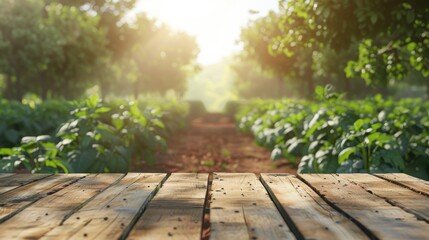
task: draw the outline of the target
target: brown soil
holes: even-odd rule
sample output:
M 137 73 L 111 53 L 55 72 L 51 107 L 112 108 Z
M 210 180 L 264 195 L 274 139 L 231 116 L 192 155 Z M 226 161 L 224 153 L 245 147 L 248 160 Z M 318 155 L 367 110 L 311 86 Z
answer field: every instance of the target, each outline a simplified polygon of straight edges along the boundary
M 214 172 L 218 171 L 227 172 L 251 172 L 255 173 L 268 172 L 282 172 L 296 174 L 296 167 L 284 160 L 273 162 L 270 158 L 270 151 L 256 145 L 252 136 L 243 134 L 237 130 L 234 123 L 231 119 L 220 114 L 208 114 L 204 117 L 195 119 L 190 124 L 188 128 L 172 136 L 168 142 L 168 152 L 158 154 L 156 163 L 152 166 L 145 163 L 138 167 L 134 167 L 135 171 L 148 172 Z

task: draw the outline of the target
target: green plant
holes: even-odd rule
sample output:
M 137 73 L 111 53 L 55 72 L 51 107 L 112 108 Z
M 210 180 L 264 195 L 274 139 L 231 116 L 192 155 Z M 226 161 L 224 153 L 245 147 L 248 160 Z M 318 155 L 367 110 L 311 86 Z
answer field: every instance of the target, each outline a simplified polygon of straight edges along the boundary
M 34 137 L 23 137 L 21 146 L 13 148 L 4 148 L 0 149 L 0 155 L 4 155 L 0 165 L 0 172 L 12 172 L 17 166 L 22 165 L 28 170 L 34 173 L 45 173 L 52 172 L 56 173 L 61 172 L 68 173 L 70 168 L 67 162 L 60 159 L 58 155 L 59 152 L 54 143 L 50 142 L 51 137 L 46 135 Z
M 46 136 L 32 137 L 24 137 L 21 146 L 1 149 L 0 154 L 0 165 L 1 171 L 13 171 L 17 168 L 25 168 L 34 172 L 127 172 L 133 161 L 137 164 L 143 160 L 154 164 L 156 152 L 163 151 L 167 148 L 165 139 L 182 126 L 186 115 L 186 106 L 182 106 L 179 102 L 168 104 L 147 104 L 143 108 L 139 107 L 139 103 L 133 101 L 129 102 L 117 100 L 109 103 L 104 103 L 95 95 L 83 101 L 74 102 L 75 109 L 61 118 L 66 120 L 56 126 L 54 131 L 50 132 L 51 137 Z M 31 108 L 26 110 L 32 115 Z M 17 119 L 22 115 L 17 114 Z
M 343 101 L 341 95 L 333 94 L 329 89 L 320 87 L 315 90 L 321 103 L 296 100 L 269 101 L 260 101 L 252 102 L 243 108 L 238 116 L 238 127 L 245 132 L 251 132 L 255 137 L 257 143 L 272 150 L 271 158 L 275 160 L 285 158 L 292 162 L 299 163 L 298 169 L 299 173 L 308 173 L 317 172 L 321 173 L 366 172 L 376 173 L 381 172 L 403 172 L 429 180 L 429 103 L 418 99 L 405 99 L 398 101 L 390 99 L 385 100 L 379 95 L 370 99 L 355 101 Z

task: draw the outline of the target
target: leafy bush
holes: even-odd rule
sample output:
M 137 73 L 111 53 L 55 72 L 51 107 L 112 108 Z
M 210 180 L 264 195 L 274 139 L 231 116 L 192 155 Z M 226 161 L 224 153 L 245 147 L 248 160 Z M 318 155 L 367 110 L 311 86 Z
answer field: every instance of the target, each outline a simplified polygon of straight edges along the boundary
M 269 101 L 259 101 L 248 104 L 238 116 L 238 126 L 243 131 L 252 133 L 259 145 L 272 149 L 272 160 L 287 158 L 290 162 L 299 162 L 298 173 L 328 173 L 367 172 L 373 173 L 404 172 L 422 178 L 429 179 L 429 102 L 418 99 L 406 99 L 398 101 L 384 100 L 379 95 L 371 99 L 356 101 L 342 101 L 340 95 L 333 95 L 319 88 L 319 95 L 323 102 L 317 103 L 297 100 Z
M 47 101 L 33 107 L 12 101 L 0 100 L 0 147 L 10 147 L 17 146 L 22 138 L 26 136 L 45 135 L 50 135 L 59 125 L 70 117 L 69 113 L 74 107 L 73 103 L 62 101 Z
M 96 95 L 84 101 L 74 103 L 76 108 L 71 112 L 66 121 L 59 125 L 55 131 L 49 136 L 25 137 L 21 140 L 22 145 L 17 147 L 0 149 L 0 156 L 3 156 L 0 165 L 2 171 L 12 171 L 18 167 L 23 167 L 34 172 L 127 172 L 132 160 L 140 161 L 142 159 L 150 163 L 155 162 L 155 153 L 167 149 L 165 138 L 180 127 L 186 116 L 186 107 L 178 107 L 180 103 L 172 104 L 176 106 L 174 113 L 161 109 L 166 106 L 157 106 L 140 108 L 137 102 L 114 101 L 108 104 L 99 100 Z

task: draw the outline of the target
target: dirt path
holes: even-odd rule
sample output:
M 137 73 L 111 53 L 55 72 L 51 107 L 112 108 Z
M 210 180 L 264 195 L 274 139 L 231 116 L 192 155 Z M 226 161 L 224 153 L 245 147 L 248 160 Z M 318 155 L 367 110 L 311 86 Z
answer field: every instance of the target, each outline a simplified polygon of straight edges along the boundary
M 208 114 L 207 117 L 195 119 L 186 130 L 175 134 L 168 142 L 169 151 L 158 155 L 156 164 L 152 167 L 145 163 L 136 169 L 136 171 L 151 172 L 213 172 L 217 171 L 228 172 L 252 172 L 256 173 L 265 172 L 284 172 L 296 174 L 296 168 L 284 160 L 272 162 L 270 158 L 270 151 L 260 147 L 255 144 L 252 137 L 239 132 L 236 128 L 234 123 L 231 119 L 220 114 Z

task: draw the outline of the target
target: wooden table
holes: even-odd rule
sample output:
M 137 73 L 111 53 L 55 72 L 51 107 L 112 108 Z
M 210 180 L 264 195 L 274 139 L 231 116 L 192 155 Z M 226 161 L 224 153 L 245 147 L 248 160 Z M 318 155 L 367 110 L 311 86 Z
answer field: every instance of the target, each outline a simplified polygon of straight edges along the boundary
M 377 175 L 361 174 L 308 174 L 297 176 L 285 174 L 262 174 L 259 178 L 253 173 L 217 173 L 211 174 L 175 173 L 170 175 L 154 173 L 131 173 L 127 174 L 76 174 L 64 175 L 24 174 L 0 174 L 0 239 L 7 239 L 149 239 L 198 239 L 202 238 L 221 239 L 397 239 L 429 239 L 429 182 L 417 179 L 404 174 L 381 174 Z

